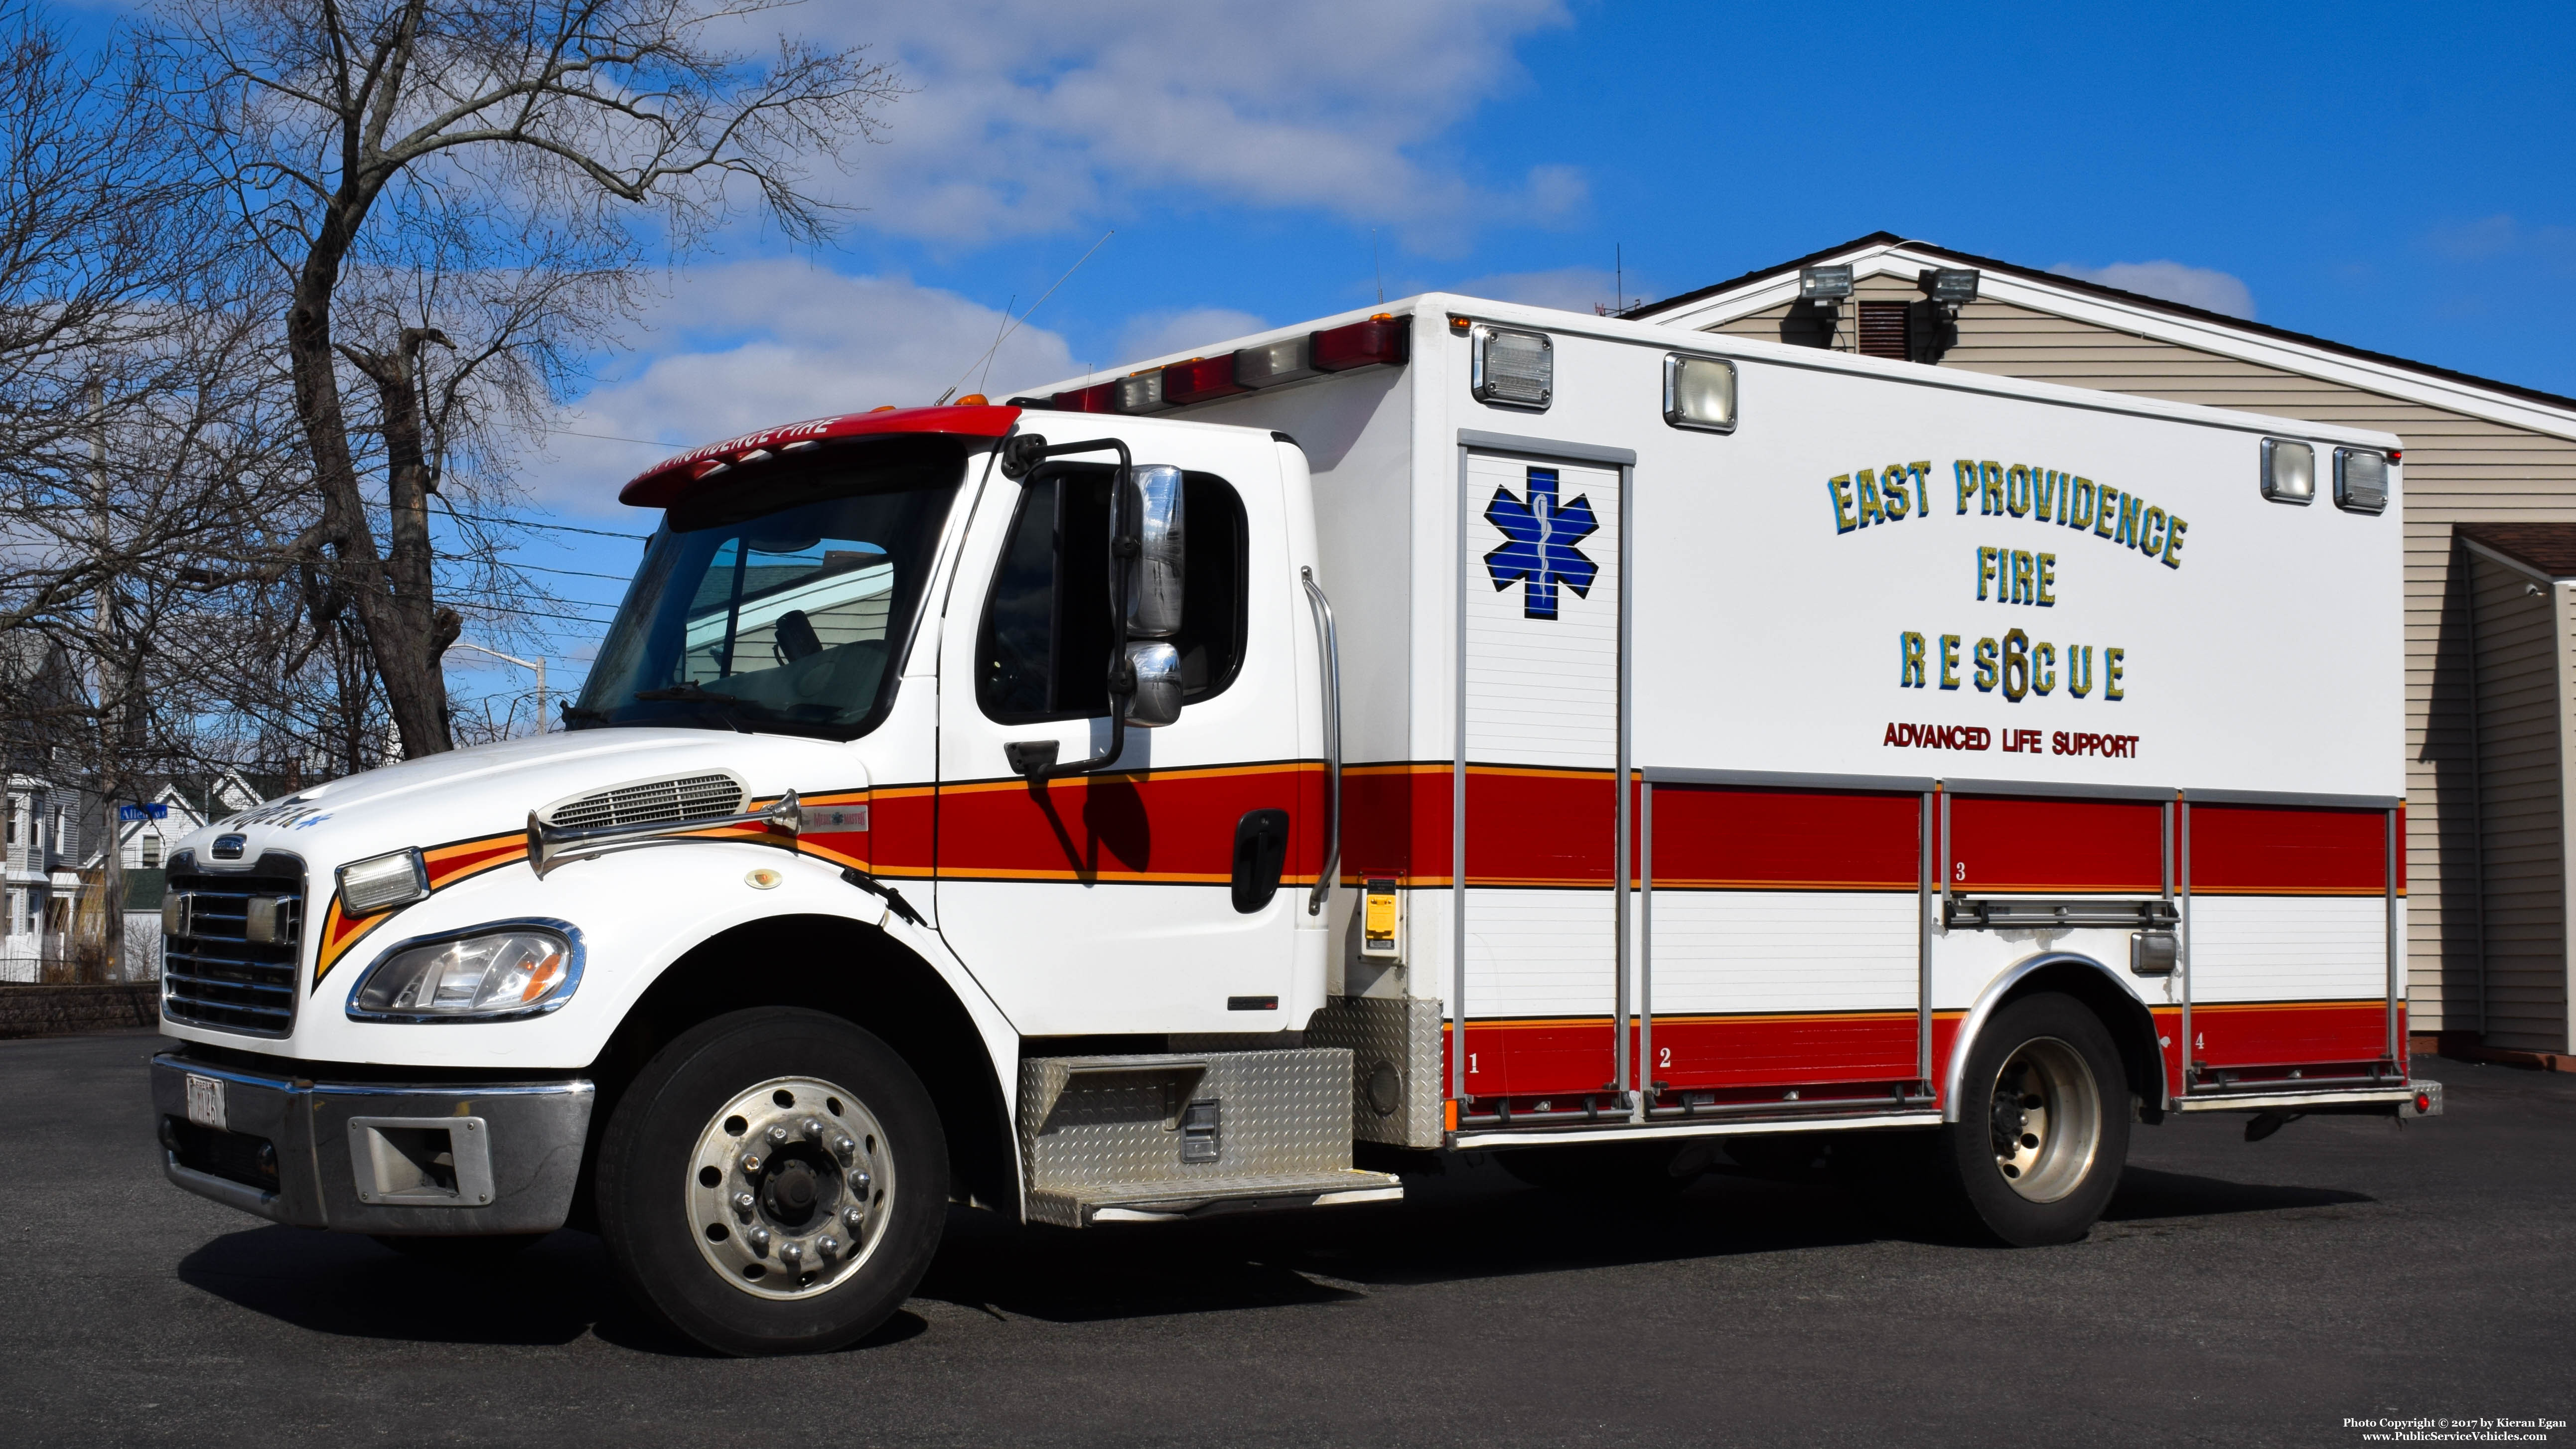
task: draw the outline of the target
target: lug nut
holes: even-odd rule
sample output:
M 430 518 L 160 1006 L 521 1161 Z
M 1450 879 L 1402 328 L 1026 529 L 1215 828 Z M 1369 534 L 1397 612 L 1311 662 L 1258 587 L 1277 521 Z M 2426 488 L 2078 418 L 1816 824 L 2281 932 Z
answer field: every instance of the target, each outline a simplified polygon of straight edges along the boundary
M 772 1238 L 768 1228 L 755 1226 L 744 1234 L 744 1239 L 751 1247 L 756 1256 L 765 1256 Z
M 780 1249 L 781 1260 L 792 1269 L 800 1265 L 804 1257 L 802 1244 L 790 1241 Z
M 842 1221 L 855 1236 L 863 1225 L 864 1215 L 862 1208 L 852 1205 L 844 1209 L 841 1214 Z
M 858 1145 L 850 1136 L 844 1135 L 834 1140 L 832 1148 L 836 1155 L 846 1160 L 854 1154 Z
M 737 1216 L 746 1221 L 752 1216 L 755 1206 L 755 1197 L 749 1192 L 745 1191 L 736 1193 L 731 1200 L 731 1204 Z
M 816 1246 L 821 1257 L 827 1261 L 838 1257 L 841 1250 L 840 1240 L 826 1234 L 818 1240 Z
M 801 1123 L 801 1131 L 809 1140 L 822 1141 L 826 1133 L 823 1125 L 818 1119 L 808 1118 Z
M 790 1135 L 784 1125 L 773 1125 L 767 1131 L 765 1135 L 774 1148 L 786 1145 L 790 1139 Z
M 763 1159 L 757 1154 L 748 1154 L 740 1159 L 739 1166 L 741 1172 L 747 1177 L 756 1176 L 759 1172 L 762 1166 Z
M 869 1174 L 863 1170 L 857 1170 L 848 1174 L 849 1190 L 853 1196 L 863 1202 L 867 1199 L 871 1186 L 871 1179 Z

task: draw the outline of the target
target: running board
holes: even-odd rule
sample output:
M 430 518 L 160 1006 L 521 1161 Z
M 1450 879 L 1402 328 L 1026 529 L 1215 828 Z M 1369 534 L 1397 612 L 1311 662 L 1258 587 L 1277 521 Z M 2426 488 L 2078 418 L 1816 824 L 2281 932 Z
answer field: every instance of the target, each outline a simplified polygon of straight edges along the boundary
M 2184 1114 L 2248 1110 L 2301 1112 L 2322 1109 L 2383 1107 L 2402 1118 L 2443 1115 L 2442 1083 L 2420 1080 L 2410 1083 L 2358 1088 L 2325 1088 L 2306 1090 L 2245 1090 L 2195 1093 L 2172 1101 L 2171 1108 Z
M 1078 1227 L 1104 1222 L 1168 1222 L 1232 1212 L 1285 1209 L 1400 1200 L 1404 1192 L 1399 1178 L 1386 1174 L 1346 1169 L 1325 1173 L 1183 1179 L 1154 1183 L 1102 1185 L 1074 1192 L 1030 1192 L 1028 1213 L 1033 1221 Z
M 1463 1130 L 1452 1135 L 1448 1145 L 1457 1150 L 1481 1148 L 1644 1140 L 1649 1139 L 1902 1128 L 1937 1128 L 1944 1124 L 1937 1110 L 1830 1115 L 1786 1116 L 1740 1120 L 1671 1120 L 1641 1126 L 1630 1123 L 1597 1127 L 1550 1127 L 1479 1131 Z

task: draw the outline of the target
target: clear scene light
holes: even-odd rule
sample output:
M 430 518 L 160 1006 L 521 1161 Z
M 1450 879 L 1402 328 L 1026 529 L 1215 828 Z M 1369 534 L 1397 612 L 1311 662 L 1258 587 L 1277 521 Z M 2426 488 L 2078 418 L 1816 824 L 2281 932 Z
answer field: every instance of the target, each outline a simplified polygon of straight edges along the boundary
M 2315 487 L 2315 462 L 2313 449 L 2306 443 L 2266 438 L 2261 443 L 2261 483 L 2263 496 L 2270 500 L 2303 506 L 2313 501 Z
M 1160 369 L 1136 374 L 1111 383 L 1113 411 L 1126 414 L 1150 413 L 1162 410 L 1166 405 L 1163 392 L 1164 376 Z
M 1667 354 L 1664 371 L 1664 414 L 1670 426 L 1718 432 L 1731 432 L 1736 424 L 1737 378 L 1735 365 L 1728 360 Z
M 1480 401 L 1541 409 L 1547 408 L 1552 396 L 1553 353 L 1551 340 L 1543 333 L 1477 327 L 1473 339 L 1471 394 Z
M 2337 449 L 2335 455 L 2334 491 L 2336 504 L 2347 511 L 2371 514 L 2384 512 L 2388 500 L 2387 477 L 2387 458 L 2374 450 Z
M 418 849 L 407 849 L 342 866 L 338 872 L 341 904 L 351 914 L 364 915 L 420 900 L 430 894 L 424 865 Z
M 550 1010 L 571 994 L 579 979 L 579 945 L 564 932 L 531 925 L 520 926 L 406 948 L 389 955 L 368 973 L 350 997 L 349 1014 L 354 1017 L 496 1018 Z

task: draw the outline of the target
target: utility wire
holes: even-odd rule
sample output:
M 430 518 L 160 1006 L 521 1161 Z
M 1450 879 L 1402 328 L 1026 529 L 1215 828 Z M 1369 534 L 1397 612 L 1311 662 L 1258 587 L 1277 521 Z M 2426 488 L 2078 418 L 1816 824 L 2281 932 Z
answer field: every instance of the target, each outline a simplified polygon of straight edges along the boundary
M 640 541 L 648 540 L 651 535 L 645 535 L 542 522 L 527 519 L 466 513 L 448 506 L 444 510 L 453 518 L 523 527 L 584 534 Z

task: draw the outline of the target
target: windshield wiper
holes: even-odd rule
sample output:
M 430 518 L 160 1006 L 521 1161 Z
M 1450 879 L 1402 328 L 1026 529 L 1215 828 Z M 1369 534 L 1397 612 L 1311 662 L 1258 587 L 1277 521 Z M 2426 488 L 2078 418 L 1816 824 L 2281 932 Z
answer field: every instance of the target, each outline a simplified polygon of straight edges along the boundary
M 586 722 L 605 723 L 611 718 L 606 711 L 581 706 L 565 701 L 558 704 L 568 728 Z
M 737 733 L 749 734 L 754 732 L 723 705 L 746 703 L 737 696 L 708 690 L 693 681 L 678 685 L 639 691 L 632 696 L 636 701 L 649 702 L 681 701 L 714 703 L 719 706 L 713 713 Z
M 702 700 L 735 703 L 742 702 L 738 696 L 706 690 L 694 681 L 678 685 L 635 692 L 633 698 L 638 701 Z

